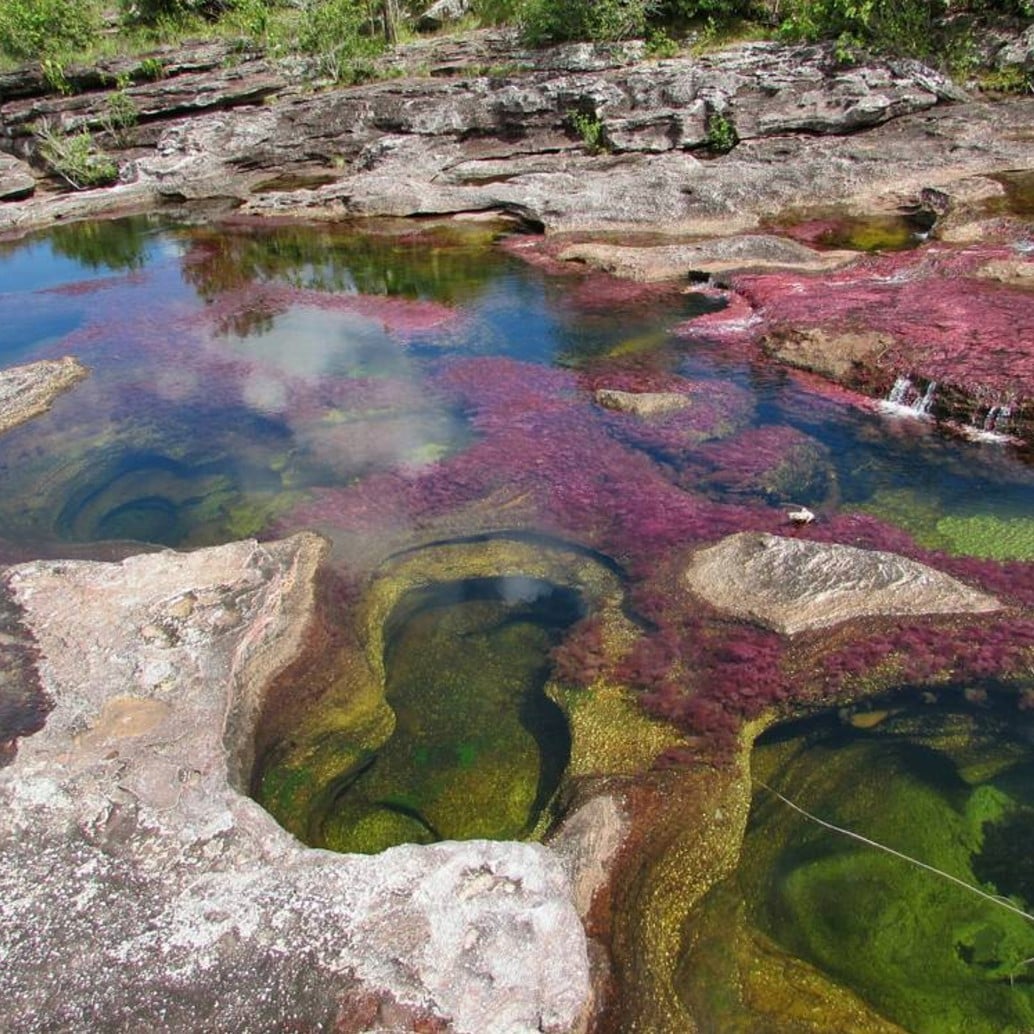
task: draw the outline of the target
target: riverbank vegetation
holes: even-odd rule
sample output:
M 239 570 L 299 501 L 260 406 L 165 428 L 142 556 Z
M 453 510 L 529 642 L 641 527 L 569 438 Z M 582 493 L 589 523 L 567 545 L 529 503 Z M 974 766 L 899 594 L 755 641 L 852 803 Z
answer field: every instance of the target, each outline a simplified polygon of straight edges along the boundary
M 866 51 L 912 56 L 964 71 L 988 19 L 1022 24 L 1034 18 L 1034 0 L 472 0 L 461 26 L 506 25 L 517 27 L 524 43 L 532 46 L 573 40 L 608 41 L 645 37 L 653 54 L 666 57 L 687 45 L 703 46 L 739 36 L 765 36 L 793 41 L 835 40 L 838 54 L 845 62 Z M 143 53 L 156 45 L 199 35 L 222 35 L 262 49 L 274 56 L 307 55 L 316 58 L 316 70 L 340 81 L 359 80 L 370 74 L 372 58 L 381 50 L 412 33 L 427 0 L 120 0 L 118 7 L 109 0 L 5 0 L 0 7 L 0 62 L 8 66 L 37 60 L 52 73 L 65 63 L 118 53 Z

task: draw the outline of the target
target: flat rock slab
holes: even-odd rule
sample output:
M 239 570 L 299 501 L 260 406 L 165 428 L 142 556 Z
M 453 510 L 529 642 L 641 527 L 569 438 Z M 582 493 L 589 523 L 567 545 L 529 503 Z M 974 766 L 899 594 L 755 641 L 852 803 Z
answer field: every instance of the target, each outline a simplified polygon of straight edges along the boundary
M 930 567 L 892 553 L 744 531 L 694 555 L 685 577 L 694 592 L 713 606 L 787 635 L 830 626 L 859 617 L 989 612 L 1000 609 L 999 602 Z
M 586 941 L 560 861 L 541 845 L 477 841 L 397 848 L 374 857 L 337 855 L 303 847 L 239 789 L 248 781 L 254 717 L 269 679 L 296 655 L 313 604 L 315 575 L 326 546 L 316 535 L 304 534 L 277 543 L 242 542 L 182 555 L 169 551 L 108 563 L 39 561 L 7 569 L 0 586 L 22 610 L 22 622 L 39 644 L 41 685 L 54 703 L 44 729 L 20 742 L 17 756 L 0 774 L 0 1028 L 27 1032 L 121 1030 L 280 1032 L 284 1030 L 514 1032 L 583 1030 L 590 997 Z
M 87 376 L 89 370 L 78 360 L 72 357 L 65 357 L 58 360 L 45 360 L 0 370 L 0 434 L 48 410 L 56 398 Z
M 793 241 L 772 236 L 747 234 L 694 244 L 676 244 L 639 247 L 594 243 L 572 245 L 559 253 L 559 260 L 577 262 L 622 278 L 642 282 L 653 282 L 682 278 L 692 274 L 707 275 L 739 270 L 772 268 L 802 272 L 833 270 L 855 260 L 856 254 L 842 251 L 820 252 Z
M 676 392 L 630 392 L 616 389 L 600 388 L 594 394 L 594 399 L 601 407 L 646 418 L 677 412 L 690 406 L 693 400 L 687 395 Z

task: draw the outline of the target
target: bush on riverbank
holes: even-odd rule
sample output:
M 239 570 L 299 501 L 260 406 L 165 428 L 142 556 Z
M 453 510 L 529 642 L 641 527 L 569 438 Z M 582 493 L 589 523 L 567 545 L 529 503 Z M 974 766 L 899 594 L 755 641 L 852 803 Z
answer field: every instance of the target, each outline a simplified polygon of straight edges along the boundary
M 526 42 L 534 45 L 573 40 L 611 41 L 643 36 L 668 42 L 691 31 L 698 42 L 714 40 L 749 25 L 754 30 L 792 40 L 834 39 L 845 60 L 865 49 L 942 61 L 965 51 L 974 18 L 1032 19 L 1034 0 L 473 0 L 472 19 L 483 24 L 511 24 L 519 27 Z M 0 6 L 0 60 L 85 58 L 100 44 L 106 18 L 111 27 L 105 47 L 125 50 L 205 32 L 247 37 L 275 53 L 301 52 L 328 57 L 328 71 L 343 70 L 336 78 L 349 79 L 354 56 L 362 63 L 428 5 L 422 0 L 121 0 L 117 13 L 103 0 L 5 0 Z

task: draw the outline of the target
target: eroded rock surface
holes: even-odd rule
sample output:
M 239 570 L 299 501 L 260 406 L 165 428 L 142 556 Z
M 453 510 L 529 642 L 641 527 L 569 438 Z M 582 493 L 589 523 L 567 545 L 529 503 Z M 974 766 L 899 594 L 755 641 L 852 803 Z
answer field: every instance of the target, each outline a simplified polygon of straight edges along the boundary
M 56 398 L 87 376 L 88 371 L 77 359 L 67 356 L 59 360 L 45 360 L 0 370 L 0 434 L 48 410 Z
M 316 536 L 305 534 L 277 543 L 242 542 L 188 554 L 167 552 L 129 558 L 121 564 L 40 561 L 9 569 L 3 577 L 41 651 L 40 677 L 55 705 L 43 730 L 21 741 L 15 761 L 0 772 L 0 954 L 0 1026 L 24 1031 L 158 1028 L 169 1031 L 222 1030 L 573 1031 L 582 1029 L 590 998 L 585 940 L 560 863 L 538 845 L 476 842 L 395 849 L 377 857 L 339 856 L 304 848 L 238 789 L 249 778 L 252 718 L 266 680 L 294 655 L 313 599 L 313 577 L 325 546 Z
M 600 388 L 594 394 L 595 402 L 605 408 L 646 418 L 678 412 L 690 406 L 693 402 L 689 396 L 678 392 L 632 392 L 606 388 Z
M 657 226 L 668 232 L 725 234 L 754 226 L 774 211 L 794 204 L 913 193 L 976 172 L 1024 165 L 1031 101 L 1019 100 L 994 105 L 968 104 L 948 80 L 914 62 L 874 62 L 848 71 L 838 66 L 830 49 L 750 42 L 713 53 L 642 64 L 642 43 L 608 47 L 577 45 L 528 52 L 507 32 L 491 31 L 456 40 L 428 41 L 402 48 L 382 61 L 402 78 L 308 94 L 296 87 L 302 68 L 283 68 L 249 53 L 231 67 L 219 67 L 218 54 L 199 45 L 197 61 L 168 59 L 162 78 L 148 81 L 137 66 L 115 71 L 133 79 L 125 93 L 140 113 L 140 123 L 117 140 L 103 126 L 112 81 L 73 69 L 79 93 L 71 97 L 42 96 L 37 75 L 15 77 L 0 112 L 6 149 L 27 155 L 35 149 L 30 127 L 42 117 L 69 131 L 90 127 L 121 160 L 123 183 L 79 198 L 55 194 L 3 208 L 0 233 L 69 218 L 192 199 L 220 199 L 254 214 L 322 217 L 504 211 L 551 230 Z M 571 125 L 571 111 L 597 121 L 607 153 L 590 154 Z M 729 154 L 714 154 L 709 130 L 718 116 L 734 126 L 739 143 Z M 293 189 L 266 186 L 274 177 L 302 168 L 323 174 L 325 182 Z M 506 75 L 481 74 L 494 65 Z
M 29 166 L 25 163 L 9 155 L 0 154 L 0 202 L 14 201 L 21 200 L 30 196 L 35 192 L 36 181 Z
M 716 607 L 788 635 L 812 629 L 828 627 L 856 617 L 988 612 L 1000 609 L 997 600 L 933 569 L 892 553 L 744 531 L 696 553 L 685 575 L 691 590 Z

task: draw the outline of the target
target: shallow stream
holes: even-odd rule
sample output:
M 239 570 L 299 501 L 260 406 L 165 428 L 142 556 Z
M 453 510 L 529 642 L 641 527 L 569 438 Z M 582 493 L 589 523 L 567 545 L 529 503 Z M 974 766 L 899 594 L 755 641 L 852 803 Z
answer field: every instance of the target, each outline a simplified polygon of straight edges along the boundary
M 1028 450 L 1005 441 L 973 443 L 909 415 L 882 413 L 866 401 L 691 330 L 690 320 L 722 309 L 720 292 L 634 286 L 522 259 L 520 238 L 499 246 L 502 228 L 489 224 L 333 226 L 186 226 L 139 218 L 70 226 L 0 248 L 0 366 L 73 353 L 91 374 L 48 413 L 0 438 L 0 556 L 109 554 L 112 542 L 187 548 L 314 527 L 332 539 L 332 563 L 348 586 L 362 585 L 394 557 L 442 542 L 511 531 L 606 559 L 631 601 L 674 553 L 746 528 L 791 533 L 786 510 L 807 506 L 844 541 L 855 526 L 860 545 L 909 543 L 951 555 L 1034 562 L 1034 474 Z M 477 576 L 459 569 L 404 593 L 383 622 L 386 722 L 374 738 L 343 738 L 342 760 L 321 792 L 319 815 L 299 823 L 320 846 L 371 851 L 406 841 L 540 835 L 548 826 L 573 745 L 561 708 L 544 691 L 557 645 L 593 609 L 572 582 L 519 571 Z M 722 1031 L 757 1029 L 698 975 L 720 965 L 707 942 L 727 921 L 828 974 L 909 1031 L 1025 1030 L 1033 1024 L 1030 926 L 1014 915 L 990 920 L 987 901 L 945 902 L 915 870 L 893 871 L 892 859 L 796 826 L 793 811 L 758 792 L 739 879 L 714 891 L 700 920 L 679 993 Z M 1029 859 L 1034 798 L 1029 731 L 1014 732 L 998 714 L 974 718 L 931 706 L 892 719 L 871 733 L 809 729 L 792 745 L 778 734 L 759 749 L 757 771 L 807 806 L 1022 903 L 1034 905 Z M 676 392 L 691 399 L 688 408 L 646 419 L 599 404 L 598 390 Z M 866 228 L 861 246 L 922 246 L 921 234 L 882 225 Z M 923 982 L 895 959 L 927 954 Z M 12 708 L 0 697 L 0 722 L 19 729 Z M 594 664 L 591 643 L 578 657 L 584 670 Z

